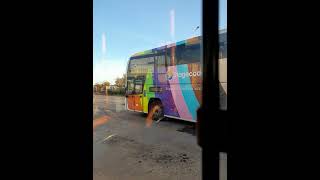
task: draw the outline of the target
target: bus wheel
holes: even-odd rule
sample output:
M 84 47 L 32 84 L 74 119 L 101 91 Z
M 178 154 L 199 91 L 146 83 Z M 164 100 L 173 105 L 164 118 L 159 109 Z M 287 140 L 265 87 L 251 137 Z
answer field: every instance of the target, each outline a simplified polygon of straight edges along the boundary
M 161 101 L 156 100 L 158 101 L 153 101 L 150 106 L 149 113 L 152 113 L 152 119 L 158 121 L 156 120 L 160 120 L 164 118 L 164 115 L 163 106 L 161 102 Z

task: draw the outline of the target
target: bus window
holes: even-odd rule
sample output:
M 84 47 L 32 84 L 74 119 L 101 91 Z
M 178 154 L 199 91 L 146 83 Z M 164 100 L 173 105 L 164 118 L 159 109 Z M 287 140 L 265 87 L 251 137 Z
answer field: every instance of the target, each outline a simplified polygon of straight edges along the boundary
M 157 69 L 158 73 L 165 73 L 165 67 L 166 69 L 165 64 L 165 56 L 163 55 L 158 55 L 156 56 L 155 57 L 155 62 Z
M 153 72 L 154 70 L 154 57 L 140 57 L 142 58 L 132 59 L 130 62 L 130 72 L 128 73 L 133 73 L 144 74 L 148 72 Z
M 155 56 L 155 61 L 157 72 L 159 83 L 165 83 L 167 82 L 166 69 L 165 54 L 161 54 L 163 55 L 159 55 Z
M 200 61 L 200 44 L 189 45 L 183 44 L 182 45 L 178 45 L 176 51 L 176 55 L 177 63 L 178 65 L 182 64 L 199 63 Z
M 143 70 L 142 73 L 151 73 L 149 72 L 153 73 L 154 71 L 154 58 L 152 55 L 151 57 L 145 58 L 143 58 L 142 62 L 141 62 Z
M 175 52 L 176 48 L 174 45 L 173 47 L 167 48 L 166 55 L 166 60 L 167 66 L 172 66 L 176 65 L 175 62 Z
M 143 84 L 141 80 L 136 80 L 135 83 L 134 93 L 137 94 L 142 94 L 142 84 Z
M 134 85 L 133 80 L 135 80 L 131 77 L 127 77 L 127 93 L 128 95 L 133 94 L 134 89 Z
M 222 33 L 219 37 L 219 59 L 222 59 L 227 58 L 227 40 L 226 33 Z
M 227 34 L 228 33 L 224 32 L 220 34 L 219 39 L 219 79 L 220 85 L 219 83 L 220 99 L 220 109 L 223 110 L 227 110 Z

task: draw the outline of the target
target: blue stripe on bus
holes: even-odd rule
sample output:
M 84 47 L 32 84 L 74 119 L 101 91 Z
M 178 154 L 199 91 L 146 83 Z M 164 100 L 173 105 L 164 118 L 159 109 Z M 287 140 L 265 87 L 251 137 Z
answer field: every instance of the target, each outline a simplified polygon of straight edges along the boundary
M 196 112 L 200 105 L 196 97 L 191 84 L 190 77 L 183 77 L 185 78 L 179 77 L 179 83 L 181 88 L 182 94 L 189 110 L 194 120 L 196 120 Z M 182 65 L 177 65 L 177 72 L 180 73 L 188 73 L 188 65 L 186 64 Z
M 184 41 L 180 41 L 176 43 L 176 46 L 183 44 L 187 43 L 186 42 L 186 40 L 182 40 Z

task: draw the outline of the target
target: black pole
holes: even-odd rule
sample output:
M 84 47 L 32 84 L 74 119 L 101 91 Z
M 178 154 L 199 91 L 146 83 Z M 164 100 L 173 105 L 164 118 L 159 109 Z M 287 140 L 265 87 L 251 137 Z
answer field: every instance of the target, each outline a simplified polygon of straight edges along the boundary
M 203 0 L 202 7 L 202 57 L 203 65 L 202 69 L 203 75 L 202 103 L 198 111 L 197 130 L 198 143 L 202 148 L 202 180 L 219 180 L 219 153 L 221 149 L 219 149 L 221 143 L 220 140 L 221 130 L 219 126 L 221 120 L 219 110 L 219 92 L 218 69 L 219 38 L 218 21 L 219 16 L 218 0 Z

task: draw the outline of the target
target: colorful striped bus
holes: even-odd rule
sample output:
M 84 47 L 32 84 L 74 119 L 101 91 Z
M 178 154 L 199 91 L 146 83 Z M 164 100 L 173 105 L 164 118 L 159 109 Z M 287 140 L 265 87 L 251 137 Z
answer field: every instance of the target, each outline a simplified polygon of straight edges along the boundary
M 169 117 L 189 121 L 196 122 L 196 110 L 200 107 L 201 99 L 201 93 L 202 83 L 200 58 L 201 60 L 201 36 L 199 36 L 182 41 L 157 48 L 137 53 L 130 57 L 127 68 L 126 91 L 126 109 L 132 111 L 150 113 L 152 109 L 157 108 L 152 114 L 152 119 L 159 120 L 165 117 Z M 220 94 L 221 108 L 226 110 L 227 102 L 227 34 L 226 30 L 221 30 L 220 35 L 219 66 Z

